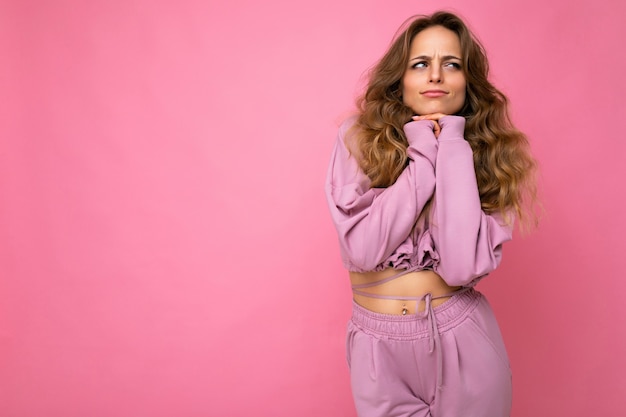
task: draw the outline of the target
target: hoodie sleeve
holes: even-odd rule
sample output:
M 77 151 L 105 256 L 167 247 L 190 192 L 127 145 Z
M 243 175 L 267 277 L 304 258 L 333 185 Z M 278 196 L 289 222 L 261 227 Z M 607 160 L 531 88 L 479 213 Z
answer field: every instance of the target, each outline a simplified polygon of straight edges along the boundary
M 500 213 L 488 214 L 482 211 L 474 166 L 472 150 L 469 144 L 463 137 L 465 122 L 464 118 L 457 116 L 445 116 L 440 121 L 441 130 L 436 165 L 436 185 L 431 232 L 440 260 L 435 270 L 450 286 L 471 286 L 481 277 L 493 271 L 500 264 L 502 253 L 502 244 L 512 238 L 512 224 L 506 224 Z
M 404 128 L 409 144 L 407 151 L 409 160 L 408 165 L 400 175 L 394 184 L 385 188 L 371 188 L 369 179 L 359 167 L 357 162 L 347 149 L 344 141 L 350 123 L 344 123 L 339 131 L 328 170 L 325 191 L 334 224 L 337 230 L 344 265 L 350 270 L 362 272 L 375 270 L 377 266 L 383 262 L 408 238 L 415 223 L 424 206 L 433 195 L 435 184 L 435 167 L 438 143 L 433 133 L 433 121 L 411 121 Z

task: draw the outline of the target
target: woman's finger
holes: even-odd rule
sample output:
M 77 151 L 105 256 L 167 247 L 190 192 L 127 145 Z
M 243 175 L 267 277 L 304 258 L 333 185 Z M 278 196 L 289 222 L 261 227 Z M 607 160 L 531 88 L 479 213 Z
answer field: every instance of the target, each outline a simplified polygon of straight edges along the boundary
M 436 138 L 438 138 L 439 134 L 441 130 L 441 128 L 438 122 L 434 120 L 434 126 L 433 131 Z
M 446 116 L 446 114 L 440 113 L 432 113 L 434 114 L 430 114 L 419 116 L 422 117 L 424 119 L 436 121 L 440 119 L 445 116 Z

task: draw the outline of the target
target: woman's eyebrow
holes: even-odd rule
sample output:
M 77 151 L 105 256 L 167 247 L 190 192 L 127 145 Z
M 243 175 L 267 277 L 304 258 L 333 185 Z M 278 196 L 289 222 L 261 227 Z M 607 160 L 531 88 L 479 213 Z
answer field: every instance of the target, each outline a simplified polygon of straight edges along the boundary
M 409 61 L 420 60 L 430 60 L 433 58 L 432 57 L 425 55 L 421 55 L 410 59 Z M 460 60 L 462 59 L 454 55 L 446 55 L 441 57 L 442 60 L 446 60 L 453 59 Z

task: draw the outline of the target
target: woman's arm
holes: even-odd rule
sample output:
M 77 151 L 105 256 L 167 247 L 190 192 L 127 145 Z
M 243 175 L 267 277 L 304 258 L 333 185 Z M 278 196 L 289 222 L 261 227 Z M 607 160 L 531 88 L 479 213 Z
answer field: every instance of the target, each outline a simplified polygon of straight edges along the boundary
M 437 142 L 433 133 L 434 122 L 425 120 L 411 122 L 404 126 L 409 145 L 407 151 L 410 162 L 393 185 L 386 188 L 370 188 L 370 182 L 347 149 L 344 142 L 349 123 L 344 123 L 340 129 L 331 160 L 327 176 L 326 193 L 332 217 L 338 233 L 344 263 L 362 271 L 372 271 L 393 253 L 401 243 L 406 240 L 424 206 L 432 196 L 435 184 L 435 166 L 437 151 Z
M 502 251 L 501 245 L 512 238 L 512 221 L 507 225 L 499 213 L 487 214 L 482 211 L 474 167 L 472 150 L 468 142 L 463 138 L 465 122 L 464 118 L 457 116 L 445 116 L 440 119 L 441 132 L 438 137 L 439 145 L 436 167 L 436 186 L 431 233 L 441 260 L 434 270 L 451 286 L 471 286 L 473 281 L 493 271 L 500 264 Z

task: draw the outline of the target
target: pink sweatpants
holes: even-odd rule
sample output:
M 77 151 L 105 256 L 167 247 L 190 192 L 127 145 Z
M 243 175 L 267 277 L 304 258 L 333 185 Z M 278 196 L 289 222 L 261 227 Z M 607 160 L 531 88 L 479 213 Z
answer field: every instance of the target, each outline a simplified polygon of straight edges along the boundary
M 504 417 L 510 415 L 511 401 L 511 375 L 507 354 L 495 317 L 485 297 L 474 289 L 453 296 L 440 306 L 431 309 L 428 304 L 425 313 L 414 315 L 391 315 L 372 312 L 354 303 L 352 320 L 348 323 L 347 344 L 347 355 L 355 404 L 359 417 L 398 417 L 402 416 L 423 417 Z

